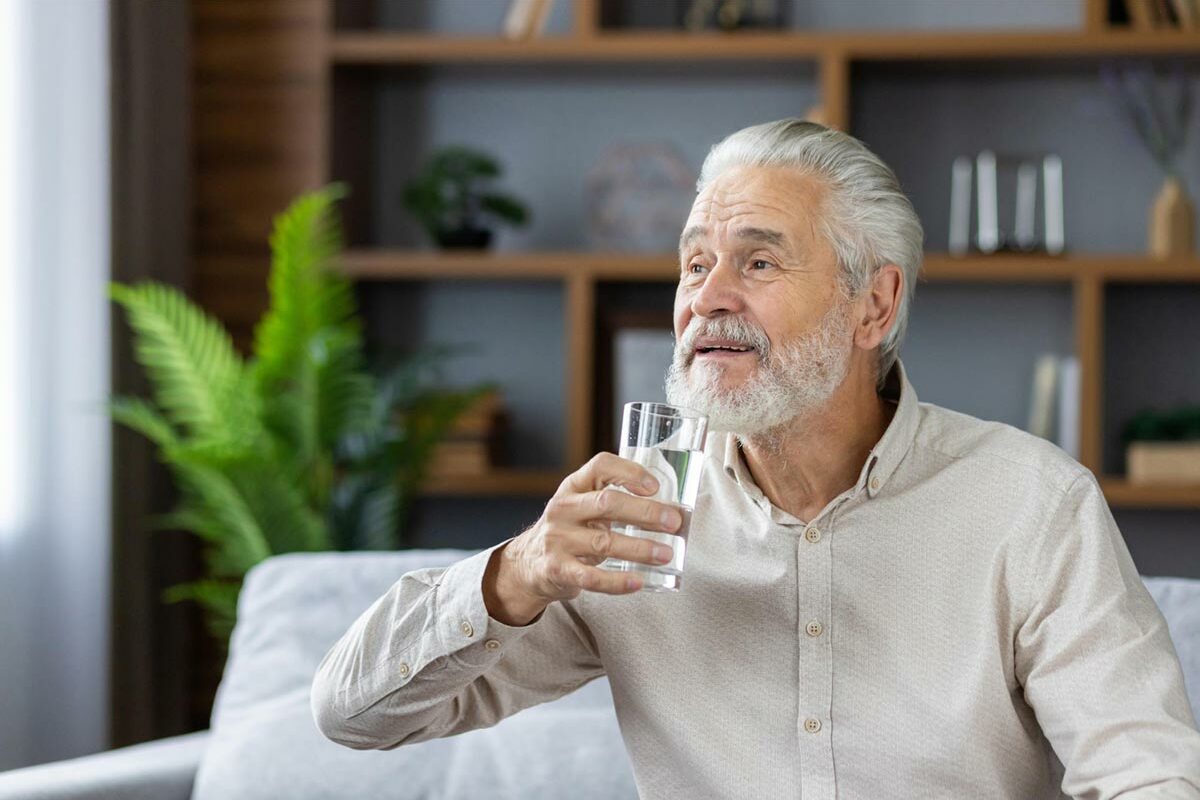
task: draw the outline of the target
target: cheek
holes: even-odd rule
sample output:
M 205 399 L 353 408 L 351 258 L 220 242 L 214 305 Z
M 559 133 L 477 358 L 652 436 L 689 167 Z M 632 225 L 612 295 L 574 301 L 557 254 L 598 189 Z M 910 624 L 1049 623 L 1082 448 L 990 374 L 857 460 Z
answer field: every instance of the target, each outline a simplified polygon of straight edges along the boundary
M 674 328 L 674 333 L 677 340 L 681 338 L 691 318 L 690 306 L 688 302 L 680 296 L 677 295 L 673 312 Z

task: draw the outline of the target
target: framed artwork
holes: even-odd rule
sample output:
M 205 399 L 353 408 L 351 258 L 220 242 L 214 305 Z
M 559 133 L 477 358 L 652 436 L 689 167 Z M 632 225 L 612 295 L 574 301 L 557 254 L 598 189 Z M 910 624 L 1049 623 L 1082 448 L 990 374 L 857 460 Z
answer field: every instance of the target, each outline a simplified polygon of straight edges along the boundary
M 617 452 L 623 406 L 628 402 L 639 400 L 666 402 L 665 380 L 674 352 L 673 320 L 671 311 L 624 310 L 600 313 L 597 361 L 596 427 L 592 450 Z

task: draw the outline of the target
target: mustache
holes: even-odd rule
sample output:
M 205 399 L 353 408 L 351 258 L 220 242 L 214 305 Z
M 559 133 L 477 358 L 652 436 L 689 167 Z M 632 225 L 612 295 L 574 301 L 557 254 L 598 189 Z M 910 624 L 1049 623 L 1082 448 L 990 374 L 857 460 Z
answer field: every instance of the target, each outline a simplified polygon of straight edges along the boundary
M 765 359 L 769 355 L 770 343 L 764 331 L 757 326 L 739 317 L 724 316 L 713 318 L 694 317 L 676 343 L 675 358 L 690 361 L 694 356 L 696 340 L 702 336 L 708 336 L 732 340 L 741 344 L 754 347 L 760 358 Z

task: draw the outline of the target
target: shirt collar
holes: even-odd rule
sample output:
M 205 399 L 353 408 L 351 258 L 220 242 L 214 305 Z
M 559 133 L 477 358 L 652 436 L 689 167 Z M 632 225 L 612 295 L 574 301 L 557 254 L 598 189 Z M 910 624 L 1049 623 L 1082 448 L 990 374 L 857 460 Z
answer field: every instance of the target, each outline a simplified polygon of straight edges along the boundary
M 901 361 L 898 357 L 889 371 L 879 395 L 886 400 L 897 404 L 897 408 L 884 434 L 872 449 L 865 461 L 855 489 L 866 489 L 870 497 L 877 495 L 884 487 L 898 465 L 907 453 L 915 436 L 919 417 L 918 399 Z M 724 472 L 733 479 L 757 501 L 764 496 L 753 481 L 743 458 L 736 437 L 733 433 L 714 434 L 724 443 L 723 462 Z

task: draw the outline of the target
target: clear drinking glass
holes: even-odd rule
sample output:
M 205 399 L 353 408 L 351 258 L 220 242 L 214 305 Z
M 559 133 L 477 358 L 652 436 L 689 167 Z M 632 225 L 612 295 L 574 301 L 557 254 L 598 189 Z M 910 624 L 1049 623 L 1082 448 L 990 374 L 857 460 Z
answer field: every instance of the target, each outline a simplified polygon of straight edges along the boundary
M 619 455 L 642 465 L 659 481 L 659 489 L 652 499 L 679 507 L 683 521 L 676 534 L 642 529 L 633 524 L 611 523 L 611 530 L 624 535 L 649 539 L 670 546 L 674 554 L 670 562 L 660 565 L 651 565 L 610 558 L 598 565 L 602 569 L 623 572 L 637 572 L 642 579 L 642 591 L 680 591 L 685 550 L 704 459 L 703 451 L 708 421 L 706 416 L 688 409 L 662 403 L 638 401 L 625 404 L 624 408 Z M 629 492 L 622 487 L 608 485 L 605 490 Z

